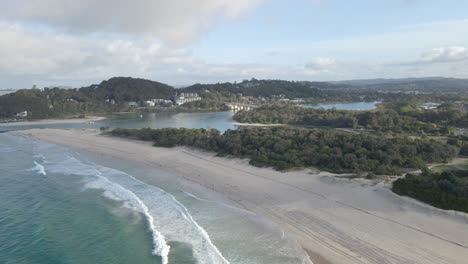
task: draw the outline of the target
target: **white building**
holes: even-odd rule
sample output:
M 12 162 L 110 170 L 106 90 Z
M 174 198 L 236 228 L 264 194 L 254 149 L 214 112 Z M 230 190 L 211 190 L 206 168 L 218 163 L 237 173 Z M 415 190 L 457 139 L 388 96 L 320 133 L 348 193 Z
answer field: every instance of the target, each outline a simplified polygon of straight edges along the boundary
M 155 102 L 151 101 L 145 101 L 144 104 L 146 107 L 154 107 L 155 106 Z
M 28 115 L 28 111 L 22 111 L 24 112 L 20 112 L 15 115 L 15 117 L 27 117 Z
M 442 104 L 436 103 L 428 102 L 430 103 L 426 103 L 421 106 L 421 108 L 425 109 L 426 110 L 431 110 L 436 109 Z
M 175 101 L 178 106 L 182 105 L 188 102 L 198 101 L 202 99 L 201 98 L 197 93 L 181 93 L 181 94 L 175 97 Z
M 237 112 L 242 110 L 249 111 L 257 107 L 256 105 L 245 104 L 241 103 L 225 103 L 226 106 L 231 110 Z
M 106 99 L 105 102 L 111 104 L 111 105 L 115 105 L 116 101 L 113 99 Z

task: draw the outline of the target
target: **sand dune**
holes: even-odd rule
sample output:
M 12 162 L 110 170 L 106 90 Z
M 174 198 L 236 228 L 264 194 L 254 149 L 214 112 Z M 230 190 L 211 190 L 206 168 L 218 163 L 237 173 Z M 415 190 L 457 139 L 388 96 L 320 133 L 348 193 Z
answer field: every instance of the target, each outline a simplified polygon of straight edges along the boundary
M 202 185 L 221 194 L 245 209 L 264 215 L 280 225 L 288 235 L 296 239 L 310 255 L 314 263 L 430 263 L 463 264 L 468 262 L 468 218 L 466 214 L 440 210 L 394 194 L 383 184 L 372 185 L 365 182 L 339 179 L 330 173 L 310 174 L 306 171 L 282 173 L 266 168 L 258 168 L 248 165 L 245 160 L 220 158 L 212 154 L 185 148 L 156 148 L 145 142 L 132 141 L 102 136 L 93 131 L 63 130 L 45 129 L 18 132 L 40 139 L 77 149 L 110 156 L 117 159 L 129 160 L 172 172 L 180 176 L 183 180 Z

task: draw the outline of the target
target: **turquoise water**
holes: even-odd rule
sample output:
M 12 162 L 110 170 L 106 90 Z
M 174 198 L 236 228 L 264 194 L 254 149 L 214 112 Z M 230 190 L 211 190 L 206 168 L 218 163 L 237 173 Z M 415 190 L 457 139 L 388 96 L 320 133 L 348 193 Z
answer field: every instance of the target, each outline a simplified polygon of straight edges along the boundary
M 381 102 L 354 102 L 350 103 L 338 103 L 328 104 L 308 105 L 303 106 L 306 108 L 315 108 L 332 109 L 334 108 L 338 110 L 370 110 L 375 109 L 378 107 L 376 105 Z
M 78 153 L 62 147 L 24 137 L 3 133 L 0 138 L 0 263 L 97 263 L 166 263 L 170 264 L 213 263 L 303 263 L 304 255 L 295 243 L 284 237 L 282 232 L 277 226 L 255 214 L 229 204 L 215 193 L 210 193 L 199 186 L 187 189 L 187 183 L 183 183 L 170 173 L 123 161 L 88 153 Z
M 83 189 L 83 177 L 64 177 L 63 173 L 48 171 L 41 171 L 40 163 L 45 163 L 44 157 L 37 153 L 37 146 L 24 139 L 0 134 L 0 263 L 161 263 L 159 259 L 151 254 L 151 242 L 141 217 L 129 210 L 124 209 L 116 210 L 116 202 L 104 198 L 99 191 L 92 189 Z M 59 152 L 54 153 L 52 149 L 49 154 L 57 156 L 64 153 Z
M 177 128 L 181 127 L 192 128 L 204 128 L 208 129 L 213 128 L 217 129 L 223 132 L 228 129 L 233 129 L 237 128 L 232 123 L 232 117 L 234 113 L 229 111 L 223 112 L 184 113 L 147 113 L 140 116 L 140 114 L 122 114 L 109 116 L 107 119 L 90 124 L 56 124 L 30 125 L 3 127 L 0 124 L 0 131 L 28 129 L 35 128 L 63 128 L 67 129 L 84 128 L 98 129 L 103 126 L 108 126 L 111 128 L 121 127 L 119 128 L 159 128 L 172 127 Z

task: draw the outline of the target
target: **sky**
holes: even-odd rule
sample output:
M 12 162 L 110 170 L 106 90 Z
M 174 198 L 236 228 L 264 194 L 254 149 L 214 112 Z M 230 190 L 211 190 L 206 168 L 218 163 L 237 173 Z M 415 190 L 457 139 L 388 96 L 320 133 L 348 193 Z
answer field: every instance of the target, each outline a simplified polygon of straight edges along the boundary
M 17 0 L 0 0 L 0 89 L 54 86 L 87 86 L 115 76 L 129 76 L 149 79 L 175 85 L 237 81 L 251 78 L 322 81 L 382 78 L 431 77 L 438 76 L 445 77 L 468 78 L 468 1 L 456 0 L 203 0 Z

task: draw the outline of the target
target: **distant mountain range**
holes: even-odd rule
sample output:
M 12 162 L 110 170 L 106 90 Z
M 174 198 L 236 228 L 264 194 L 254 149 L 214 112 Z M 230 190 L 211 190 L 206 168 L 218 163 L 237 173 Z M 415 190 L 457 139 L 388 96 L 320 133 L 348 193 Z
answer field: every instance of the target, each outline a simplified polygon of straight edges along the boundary
M 425 91 L 430 92 L 428 91 L 447 90 L 459 90 L 468 89 L 468 79 L 447 78 L 441 77 L 432 77 L 428 78 L 413 78 L 391 79 L 374 79 L 354 80 L 350 80 L 330 82 L 330 83 L 340 85 L 347 85 L 352 86 L 357 88 L 372 89 L 395 90 L 403 89 L 404 90 L 409 90 L 413 89 L 421 92 Z
M 188 89 L 195 90 L 199 87 L 233 86 L 237 84 L 236 88 L 254 87 L 252 86 L 267 84 L 277 83 L 282 85 L 290 83 L 299 83 L 306 84 L 312 87 L 323 89 L 335 89 L 347 87 L 360 88 L 373 88 L 381 87 L 397 89 L 405 85 L 412 85 L 422 90 L 425 87 L 440 87 L 452 89 L 468 88 L 468 79 L 437 77 L 427 77 L 425 78 L 394 78 L 384 79 L 386 78 L 370 79 L 344 80 L 338 81 L 317 82 L 307 81 L 298 81 L 294 82 L 279 80 L 259 80 L 253 79 L 240 82 L 230 82 L 211 84 L 178 85 L 170 86 L 172 85 L 162 84 L 175 89 Z M 107 83 L 111 84 L 115 84 L 120 81 L 126 80 L 133 80 L 136 82 L 146 82 L 159 83 L 150 80 L 127 77 L 114 77 L 99 84 L 95 84 L 88 87 L 103 85 Z M 68 86 L 50 86 L 44 88 L 50 88 L 71 89 L 74 87 Z M 20 89 L 0 89 L 0 92 L 13 92 Z

